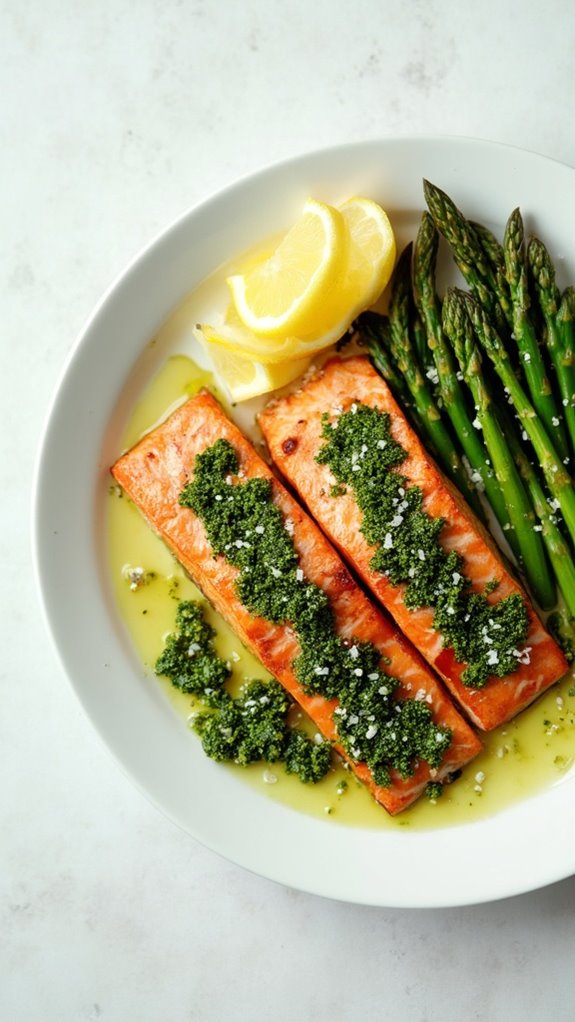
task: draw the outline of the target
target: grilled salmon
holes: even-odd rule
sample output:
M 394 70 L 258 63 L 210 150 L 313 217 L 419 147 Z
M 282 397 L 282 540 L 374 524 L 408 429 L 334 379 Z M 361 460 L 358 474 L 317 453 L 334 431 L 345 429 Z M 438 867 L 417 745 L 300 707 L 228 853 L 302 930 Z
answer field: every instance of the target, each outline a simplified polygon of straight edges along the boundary
M 116 462 L 111 473 L 206 596 L 245 644 L 309 715 L 321 733 L 330 741 L 377 800 L 391 815 L 400 812 L 417 799 L 430 779 L 442 780 L 470 761 L 482 749 L 478 737 L 455 708 L 447 694 L 417 652 L 361 590 L 325 536 L 271 472 L 250 443 L 232 423 L 211 394 L 204 391 L 187 402 Z M 371 643 L 380 651 L 385 672 L 401 682 L 396 694 L 398 699 L 426 699 L 437 725 L 451 729 L 452 738 L 439 767 L 432 771 L 424 760 L 416 764 L 413 775 L 405 779 L 392 769 L 390 786 L 377 785 L 366 763 L 349 760 L 339 743 L 333 715 L 338 701 L 304 693 L 292 666 L 300 651 L 296 634 L 288 624 L 276 624 L 250 613 L 239 600 L 235 589 L 239 570 L 221 556 L 215 558 L 200 518 L 178 502 L 181 492 L 193 476 L 195 458 L 221 438 L 231 443 L 238 457 L 243 479 L 263 477 L 272 481 L 272 498 L 288 525 L 304 576 L 326 592 L 332 609 L 337 633 L 342 639 Z
M 298 493 L 315 520 L 395 621 L 400 629 L 439 674 L 472 722 L 487 731 L 510 719 L 566 673 L 568 664 L 558 646 L 542 625 L 522 587 L 503 563 L 495 544 L 448 480 L 443 476 L 408 423 L 388 387 L 365 356 L 353 356 L 345 359 L 333 358 L 297 392 L 270 402 L 258 419 L 275 465 Z M 457 551 L 463 557 L 464 569 L 474 592 L 485 592 L 486 585 L 496 579 L 498 588 L 486 598 L 493 604 L 516 592 L 524 599 L 529 621 L 528 632 L 517 670 L 503 677 L 490 676 L 483 688 L 470 688 L 461 679 L 467 665 L 456 660 L 453 649 L 445 646 L 440 632 L 433 627 L 434 615 L 431 607 L 407 608 L 404 599 L 406 584 L 392 585 L 385 574 L 371 566 L 376 547 L 368 543 L 362 532 L 362 514 L 351 488 L 334 499 L 331 492 L 335 481 L 329 466 L 315 461 L 322 444 L 322 415 L 337 416 L 356 402 L 390 414 L 391 435 L 408 455 L 399 469 L 410 485 L 421 487 L 424 509 L 431 517 L 444 519 L 440 540 L 444 549 Z

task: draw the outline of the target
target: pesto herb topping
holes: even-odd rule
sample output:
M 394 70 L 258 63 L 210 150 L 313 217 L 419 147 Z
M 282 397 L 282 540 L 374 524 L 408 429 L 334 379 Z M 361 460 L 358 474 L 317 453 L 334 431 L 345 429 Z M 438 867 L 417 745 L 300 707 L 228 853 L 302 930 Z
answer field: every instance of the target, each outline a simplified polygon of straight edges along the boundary
M 444 786 L 442 782 L 437 782 L 431 781 L 426 784 L 425 793 L 426 797 L 431 801 L 435 801 L 443 795 L 444 791 Z
M 361 531 L 369 544 L 376 548 L 371 563 L 372 570 L 385 573 L 392 585 L 405 584 L 404 603 L 409 608 L 431 607 L 434 612 L 434 628 L 442 634 L 444 646 L 453 648 L 457 661 L 467 664 L 461 679 L 468 687 L 482 688 L 491 674 L 501 678 L 517 670 L 518 664 L 529 664 L 529 648 L 520 649 L 528 633 L 529 622 L 525 602 L 520 594 L 511 594 L 493 605 L 485 597 L 499 584 L 493 579 L 482 593 L 473 593 L 461 554 L 444 549 L 439 539 L 445 520 L 431 517 L 422 507 L 423 495 L 420 487 L 410 484 L 398 469 L 408 455 L 391 434 L 389 413 L 355 402 L 332 423 L 324 415 L 323 436 L 326 442 L 316 457 L 318 463 L 328 465 L 338 484 L 332 488 L 332 496 L 339 496 L 342 486 L 351 488 L 363 516 Z
M 193 479 L 182 492 L 179 503 L 192 509 L 202 522 L 214 555 L 220 555 L 240 570 L 236 583 L 238 598 L 251 613 L 277 624 L 290 624 L 297 637 L 301 649 L 292 667 L 305 692 L 339 700 L 334 717 L 339 740 L 352 760 L 367 762 L 378 785 L 390 785 L 390 768 L 396 768 L 404 778 L 411 775 L 419 758 L 426 760 L 431 768 L 438 766 L 451 740 L 451 730 L 435 725 L 430 708 L 423 700 L 399 700 L 394 695 L 399 682 L 383 671 L 381 654 L 371 643 L 345 642 L 337 633 L 331 608 L 324 590 L 305 579 L 292 539 L 293 525 L 273 502 L 270 480 L 264 478 L 240 479 L 239 462 L 232 444 L 221 439 L 196 457 Z
M 230 666 L 218 656 L 213 645 L 214 631 L 204 618 L 201 604 L 193 601 L 180 601 L 176 615 L 176 631 L 168 636 L 165 648 L 155 665 L 156 673 L 169 677 L 175 686 L 197 697 L 203 709 L 194 716 L 193 728 L 200 735 L 205 753 L 216 761 L 231 761 L 244 765 L 263 760 L 270 762 L 284 761 L 288 773 L 297 774 L 302 782 L 315 783 L 323 778 L 330 767 L 331 747 L 328 741 L 313 741 L 301 730 L 289 726 L 287 716 L 292 703 L 282 686 L 275 679 L 265 683 L 259 680 L 247 681 L 239 698 L 232 698 L 224 685 L 231 675 Z

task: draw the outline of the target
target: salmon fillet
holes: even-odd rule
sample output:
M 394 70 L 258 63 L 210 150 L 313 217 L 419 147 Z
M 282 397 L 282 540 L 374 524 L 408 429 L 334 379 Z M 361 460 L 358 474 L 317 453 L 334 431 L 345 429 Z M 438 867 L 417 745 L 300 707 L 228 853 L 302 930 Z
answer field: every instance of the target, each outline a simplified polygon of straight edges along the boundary
M 512 718 L 565 673 L 568 665 L 558 646 L 542 625 L 524 591 L 504 565 L 493 542 L 458 493 L 443 476 L 414 433 L 387 386 L 364 355 L 330 361 L 297 392 L 270 403 L 260 415 L 259 422 L 275 465 L 299 494 L 312 515 L 344 557 L 395 620 L 400 629 L 442 677 L 452 694 L 476 725 L 487 731 Z M 354 401 L 390 413 L 392 436 L 408 454 L 400 470 L 410 483 L 422 488 L 424 510 L 431 516 L 446 521 L 439 538 L 445 549 L 458 551 L 464 559 L 464 569 L 475 591 L 481 592 L 489 581 L 496 578 L 500 585 L 488 598 L 493 604 L 513 593 L 520 593 L 526 602 L 530 627 L 524 647 L 530 647 L 529 662 L 503 678 L 491 676 L 484 688 L 466 688 L 461 678 L 466 665 L 456 661 L 452 649 L 444 648 L 441 634 L 433 628 L 433 609 L 425 607 L 410 611 L 404 604 L 405 585 L 392 585 L 384 574 L 369 567 L 377 547 L 369 545 L 361 532 L 362 514 L 351 490 L 335 499 L 330 492 L 335 481 L 329 467 L 314 460 L 323 444 L 321 413 L 338 414 L 348 409 Z
M 416 800 L 430 779 L 441 780 L 462 767 L 480 751 L 482 745 L 416 651 L 362 592 L 325 536 L 274 476 L 252 446 L 225 414 L 211 394 L 203 391 L 182 406 L 115 463 L 111 473 L 219 613 L 227 620 L 237 635 L 309 715 L 321 733 L 329 739 L 378 802 L 394 815 Z M 189 509 L 179 505 L 179 495 L 192 476 L 196 456 L 221 438 L 228 440 L 236 451 L 244 478 L 264 477 L 272 481 L 273 500 L 293 529 L 292 537 L 305 577 L 327 592 L 338 633 L 342 638 L 372 643 L 387 661 L 385 673 L 399 679 L 398 698 L 425 697 L 437 724 L 452 730 L 452 741 L 436 771 L 420 760 L 412 777 L 405 779 L 392 770 L 390 787 L 377 786 L 366 763 L 350 761 L 338 741 L 333 716 L 338 701 L 304 693 L 291 667 L 300 650 L 295 632 L 287 625 L 277 625 L 250 613 L 238 600 L 235 585 L 239 570 L 222 557 L 214 557 L 200 519 Z

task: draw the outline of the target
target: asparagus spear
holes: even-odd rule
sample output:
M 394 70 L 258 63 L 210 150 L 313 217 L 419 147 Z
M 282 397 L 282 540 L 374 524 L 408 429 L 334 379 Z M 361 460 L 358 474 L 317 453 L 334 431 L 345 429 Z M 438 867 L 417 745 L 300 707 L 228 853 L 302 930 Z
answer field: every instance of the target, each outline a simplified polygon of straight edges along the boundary
M 558 312 L 557 317 L 561 338 L 562 350 L 565 358 L 569 365 L 575 365 L 575 287 L 570 286 L 565 289 Z
M 485 253 L 482 244 L 470 223 L 446 193 L 425 179 L 423 185 L 425 198 L 436 226 L 451 247 L 456 263 L 484 309 L 489 313 L 500 332 L 504 335 L 512 324 L 512 311 L 510 295 L 504 281 L 497 275 Z
M 531 238 L 527 251 L 529 265 L 536 293 L 546 326 L 546 344 L 555 374 L 562 403 L 562 410 L 569 433 L 571 445 L 571 454 L 575 456 L 575 376 L 573 366 L 573 353 L 571 344 L 564 345 L 565 329 L 560 327 L 558 320 L 561 297 L 555 281 L 555 271 L 548 251 L 543 243 L 537 238 Z M 555 413 L 555 424 L 557 432 L 557 446 L 564 460 L 569 457 L 569 449 L 561 428 L 559 412 Z M 569 297 L 562 316 L 568 315 Z M 564 442 L 559 442 L 562 434 Z
M 504 237 L 505 267 L 513 304 L 513 332 L 532 402 L 546 429 L 555 440 L 557 448 L 563 459 L 568 456 L 567 438 L 561 423 L 560 410 L 556 402 L 538 343 L 534 326 L 529 311 L 530 301 L 525 253 L 523 220 L 518 207 L 511 214 L 507 222 Z
M 366 346 L 376 368 L 389 386 L 395 398 L 411 419 L 417 431 L 425 434 L 430 444 L 434 445 L 432 439 L 427 433 L 425 420 L 419 413 L 403 376 L 398 370 L 393 361 L 390 350 L 390 326 L 388 317 L 371 311 L 367 311 L 361 314 L 356 323 L 361 340 Z M 433 447 L 434 456 L 439 457 L 439 452 Z
M 465 301 L 457 291 L 448 291 L 443 306 L 443 326 L 452 344 L 464 378 L 472 394 L 486 447 L 494 468 L 496 479 L 505 502 L 518 547 L 518 559 L 535 599 L 543 609 L 549 609 L 555 605 L 556 595 L 541 535 L 534 528 L 536 521 L 532 506 L 495 414 L 490 397 L 482 376 L 482 358 L 474 336 L 473 326 L 469 318 Z
M 430 213 L 423 213 L 414 249 L 413 268 L 413 289 L 416 306 L 426 330 L 429 347 L 433 354 L 444 410 L 449 417 L 459 443 L 495 514 L 503 529 L 508 530 L 511 524 L 507 507 L 483 442 L 469 415 L 466 399 L 458 377 L 451 351 L 444 336 L 435 284 L 435 273 L 439 236 Z M 508 538 L 513 552 L 519 557 L 520 551 L 514 534 L 510 531 Z
M 473 221 L 468 221 L 481 244 L 484 252 L 491 265 L 494 272 L 505 273 L 505 261 L 503 247 L 493 233 L 483 224 Z
M 416 313 L 413 318 L 412 326 L 414 345 L 416 353 L 425 376 L 430 383 L 430 390 L 436 395 L 438 381 L 437 372 L 432 352 L 428 344 L 427 333 L 419 315 Z
M 529 460 L 518 437 L 515 423 L 506 409 L 498 408 L 498 415 L 501 419 L 512 455 L 529 492 L 532 503 L 540 523 L 541 533 L 564 605 L 559 607 L 547 620 L 547 624 L 571 663 L 575 658 L 575 566 L 569 547 L 558 525 L 555 502 L 549 501 L 535 469 Z
M 575 287 L 568 287 L 564 291 L 557 315 L 557 321 L 561 344 L 561 361 L 563 366 L 568 392 L 562 400 L 566 422 L 568 427 L 572 450 L 575 455 Z
M 396 266 L 392 280 L 389 310 L 389 341 L 391 355 L 409 390 L 418 413 L 424 424 L 426 434 L 431 440 L 444 471 L 460 490 L 478 515 L 483 517 L 483 511 L 477 493 L 471 486 L 467 473 L 454 443 L 447 429 L 420 368 L 410 334 L 411 305 L 411 259 L 413 247 L 411 243 L 403 250 Z
M 507 294 L 509 287 L 508 281 L 506 277 L 505 256 L 503 246 L 491 231 L 484 225 L 474 221 L 468 221 L 475 232 L 486 256 L 491 266 L 495 279 L 495 289 L 496 293 L 503 293 Z
M 516 465 L 528 490 L 532 504 L 540 524 L 542 538 L 547 550 L 553 571 L 570 616 L 575 620 L 575 566 L 567 543 L 557 523 L 557 517 L 547 499 L 542 485 L 534 468 L 524 451 L 517 435 L 513 421 L 507 416 L 504 420 L 505 436 Z
M 568 662 L 572 664 L 575 660 L 575 621 L 566 608 L 561 607 L 548 616 L 546 624 L 548 629 L 562 650 Z
M 575 493 L 572 480 L 562 463 L 561 459 L 553 443 L 514 372 L 506 349 L 499 335 L 478 302 L 471 296 L 462 292 L 479 342 L 490 358 L 496 371 L 512 401 L 521 423 L 534 449 L 550 492 L 558 502 L 571 539 L 575 544 Z

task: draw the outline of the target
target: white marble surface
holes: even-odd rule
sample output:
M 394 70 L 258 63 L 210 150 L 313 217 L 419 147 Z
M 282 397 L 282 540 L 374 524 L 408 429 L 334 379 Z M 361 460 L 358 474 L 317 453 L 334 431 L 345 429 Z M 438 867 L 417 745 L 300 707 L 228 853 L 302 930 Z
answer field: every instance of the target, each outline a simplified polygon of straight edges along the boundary
M 575 933 L 575 879 L 499 904 L 429 912 L 368 909 L 330 902 L 282 889 L 215 857 L 159 815 L 120 773 L 85 720 L 56 660 L 40 614 L 29 553 L 29 508 L 34 459 L 48 402 L 67 351 L 99 295 L 140 246 L 194 202 L 259 165 L 323 144 L 397 134 L 448 133 L 491 138 L 532 148 L 575 165 L 573 49 L 575 9 L 569 0 L 534 3 L 455 0 L 314 0 L 133 0 L 31 0 L 27 4 L 6 0 L 0 4 L 0 92 L 2 448 L 1 557 L 3 576 L 0 748 L 2 785 L 0 848 L 0 1017 L 8 1022 L 131 1022 L 345 1020 L 572 1020 L 572 950 Z

